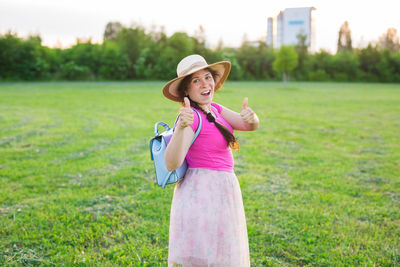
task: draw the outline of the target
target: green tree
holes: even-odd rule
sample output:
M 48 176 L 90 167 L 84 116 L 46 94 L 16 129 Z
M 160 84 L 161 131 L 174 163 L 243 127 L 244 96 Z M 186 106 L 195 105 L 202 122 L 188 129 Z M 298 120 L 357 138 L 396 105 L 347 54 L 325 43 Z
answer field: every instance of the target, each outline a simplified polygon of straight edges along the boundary
M 347 21 L 345 21 L 340 28 L 338 36 L 337 51 L 337 52 L 346 51 L 352 51 L 352 44 L 351 31 L 349 25 Z
M 296 46 L 295 47 L 298 54 L 298 64 L 294 72 L 295 72 L 296 77 L 300 79 L 304 79 L 307 75 L 307 70 L 305 67 L 306 62 L 308 55 L 307 35 L 306 35 L 302 33 L 298 33 L 296 37 L 298 41 Z
M 147 35 L 144 28 L 140 26 L 134 26 L 131 28 L 127 28 L 123 27 L 119 32 L 116 41 L 120 46 L 123 53 L 126 54 L 130 62 L 130 74 L 129 78 L 136 78 L 136 73 L 134 67 L 143 49 L 151 45 L 153 41 L 149 35 Z
M 270 79 L 275 76 L 274 72 L 272 68 L 272 63 L 275 59 L 275 55 L 272 49 L 266 45 L 265 41 L 259 41 L 251 42 L 247 41 L 245 36 L 241 46 L 236 52 L 238 62 L 242 69 L 244 73 L 240 76 L 244 79 L 251 80 L 265 80 Z
M 180 60 L 185 57 L 189 55 L 194 53 L 194 38 L 183 32 L 175 32 L 171 37 L 167 38 L 166 43 L 160 43 L 153 47 L 153 51 L 156 50 L 158 54 L 157 58 L 152 57 L 152 50 L 146 52 L 146 54 L 141 56 L 146 56 L 146 62 L 153 62 L 152 72 L 160 79 L 170 79 L 176 75 L 176 67 Z
M 119 22 L 110 22 L 108 23 L 107 23 L 103 36 L 103 40 L 116 40 L 116 39 L 118 36 L 118 34 L 123 27 L 121 23 Z
M 70 80 L 88 80 L 92 78 L 92 75 L 90 69 L 86 66 L 77 65 L 75 62 L 71 61 L 64 63 L 61 67 L 60 71 L 60 75 L 59 73 L 61 79 Z
M 306 61 L 305 62 L 305 69 L 307 69 L 307 78 L 312 81 L 326 81 L 330 80 L 330 75 L 328 74 L 331 70 L 331 62 L 332 56 L 328 51 L 321 49 L 321 50 L 315 53 L 311 54 L 309 54 Z
M 396 51 L 400 49 L 400 43 L 399 38 L 397 35 L 397 30 L 394 28 L 389 28 L 386 33 L 382 35 L 379 39 L 380 44 L 383 49 L 386 49 L 392 52 Z
M 207 56 L 209 48 L 208 50 L 206 47 L 206 36 L 205 31 L 202 25 L 200 25 L 198 29 L 197 31 L 196 29 L 194 36 L 192 37 L 194 45 L 194 48 L 193 46 L 194 53 L 202 55 Z
M 398 82 L 400 79 L 400 51 L 395 52 L 391 52 L 388 50 L 382 50 L 381 53 L 380 61 L 377 65 L 377 69 L 379 74 L 380 82 Z
M 78 67 L 83 67 L 85 75 L 87 74 L 87 70 L 89 70 L 92 76 L 97 77 L 99 76 L 99 71 L 101 64 L 102 45 L 98 44 L 93 44 L 90 40 L 86 41 L 82 41 L 78 39 L 75 45 L 68 49 L 64 50 L 63 54 L 64 58 L 64 63 L 74 63 L 69 65 L 68 69 L 77 69 L 75 70 L 81 69 Z M 78 68 L 72 68 L 75 64 Z
M 338 81 L 356 81 L 360 75 L 360 71 L 359 66 L 360 64 L 358 55 L 349 51 L 343 51 L 332 56 L 330 61 L 331 65 L 329 71 L 333 80 Z
M 135 70 L 137 78 L 141 79 L 145 79 L 149 80 L 154 79 L 154 74 L 155 76 L 154 69 L 154 64 L 152 64 L 151 49 L 149 48 L 144 48 L 141 52 L 141 53 L 135 65 Z
M 236 50 L 232 48 L 227 48 L 219 47 L 219 48 L 212 52 L 212 54 L 210 50 L 207 54 L 208 54 L 206 58 L 207 62 L 225 61 L 229 61 L 231 64 L 231 70 L 229 75 L 229 79 L 232 80 L 238 80 L 242 79 L 243 71 L 240 64 L 239 64 L 236 53 L 235 54 Z
M 298 62 L 298 55 L 294 47 L 290 46 L 281 46 L 273 65 L 274 70 L 279 73 L 283 73 L 283 79 L 284 85 L 286 88 L 287 84 L 287 81 L 289 73 L 290 72 L 297 66 Z
M 369 44 L 368 46 L 364 48 L 359 50 L 360 70 L 362 71 L 363 75 L 363 80 L 374 82 L 378 82 L 379 80 L 379 72 L 377 68 L 381 58 L 381 56 L 380 52 L 377 47 L 372 45 L 373 44 Z
M 168 47 L 172 48 L 173 50 L 175 55 L 180 59 L 193 53 L 194 49 L 194 41 L 192 37 L 188 36 L 188 34 L 183 32 L 175 32 L 168 40 Z
M 397 51 L 390 54 L 390 62 L 393 67 L 393 82 L 400 82 L 400 50 Z
M 138 79 L 146 79 L 163 80 L 171 78 L 171 75 L 166 76 L 171 70 L 164 64 L 163 55 L 164 55 L 168 45 L 168 38 L 165 32 L 164 27 L 160 27 L 160 30 L 156 30 L 156 26 L 153 25 L 149 33 L 150 40 L 145 48 L 142 49 L 136 62 L 134 66 L 135 74 Z
M 48 66 L 43 58 L 43 54 L 45 51 L 41 50 L 41 40 L 40 36 L 31 36 L 26 40 L 21 39 L 15 34 L 10 32 L 0 37 L 0 78 L 7 80 L 36 80 L 44 77 L 48 69 Z
M 129 60 L 127 56 L 121 52 L 121 48 L 115 42 L 109 41 L 105 41 L 102 47 L 102 51 L 100 61 L 100 65 L 99 73 L 101 78 L 111 80 L 122 80 L 129 76 Z

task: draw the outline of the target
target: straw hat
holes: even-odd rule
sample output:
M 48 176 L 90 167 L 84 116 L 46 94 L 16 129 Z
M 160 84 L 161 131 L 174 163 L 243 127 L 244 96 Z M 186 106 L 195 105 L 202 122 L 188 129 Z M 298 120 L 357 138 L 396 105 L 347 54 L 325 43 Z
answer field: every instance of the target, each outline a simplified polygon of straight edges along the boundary
M 227 78 L 230 72 L 231 66 L 230 61 L 222 61 L 214 63 L 209 65 L 202 56 L 198 55 L 191 55 L 182 59 L 179 63 L 177 67 L 177 75 L 178 77 L 170 81 L 164 86 L 163 91 L 164 96 L 171 100 L 178 102 L 183 102 L 183 99 L 179 98 L 178 89 L 179 85 L 182 79 L 202 69 L 209 68 L 217 72 L 217 77 L 215 77 L 215 86 L 214 90 L 217 91 L 223 84 Z

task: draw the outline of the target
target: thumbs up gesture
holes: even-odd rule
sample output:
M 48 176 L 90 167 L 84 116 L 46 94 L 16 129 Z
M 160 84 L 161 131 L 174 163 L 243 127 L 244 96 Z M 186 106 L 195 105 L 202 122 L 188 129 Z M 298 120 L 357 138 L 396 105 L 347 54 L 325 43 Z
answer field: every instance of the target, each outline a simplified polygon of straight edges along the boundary
M 247 107 L 248 103 L 248 99 L 246 96 L 243 101 L 242 108 L 240 115 L 242 119 L 244 122 L 253 126 L 256 128 L 258 127 L 259 121 L 257 116 L 253 110 L 251 108 Z
M 190 102 L 188 98 L 186 97 L 184 97 L 184 108 L 183 106 L 180 110 L 180 113 L 178 127 L 181 129 L 183 129 L 189 126 L 193 123 L 193 112 L 191 108 L 190 107 Z

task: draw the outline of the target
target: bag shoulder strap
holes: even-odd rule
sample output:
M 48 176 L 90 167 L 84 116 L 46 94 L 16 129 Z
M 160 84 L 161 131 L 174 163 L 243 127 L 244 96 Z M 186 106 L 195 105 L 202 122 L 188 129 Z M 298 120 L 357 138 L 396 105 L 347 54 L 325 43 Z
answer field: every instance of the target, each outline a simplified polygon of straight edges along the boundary
M 200 133 L 202 126 L 202 119 L 198 111 L 194 109 L 193 109 L 196 113 L 198 115 L 199 121 L 198 127 L 195 133 L 193 140 L 191 144 L 192 145 Z

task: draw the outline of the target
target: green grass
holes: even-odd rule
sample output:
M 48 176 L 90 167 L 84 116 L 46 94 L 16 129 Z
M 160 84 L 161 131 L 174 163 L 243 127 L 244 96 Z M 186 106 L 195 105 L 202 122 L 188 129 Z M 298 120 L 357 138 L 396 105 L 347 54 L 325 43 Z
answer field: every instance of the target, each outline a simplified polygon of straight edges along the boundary
M 163 98 L 161 91 L 163 82 L 79 83 L 1 83 L 0 89 L 0 265 L 66 265 L 91 266 L 98 265 L 167 266 L 169 212 L 173 186 L 163 190 L 154 185 L 154 172 L 149 153 L 149 141 L 153 134 L 153 124 L 158 121 L 173 122 L 180 106 Z M 245 96 L 249 96 L 249 105 L 258 113 L 261 123 L 257 132 L 236 132 L 242 148 L 235 153 L 235 170 L 241 185 L 247 221 L 252 266 L 400 266 L 400 85 L 382 84 L 314 83 L 290 83 L 291 88 L 282 88 L 281 83 L 245 82 L 229 82 L 215 97 L 216 102 L 238 111 Z

